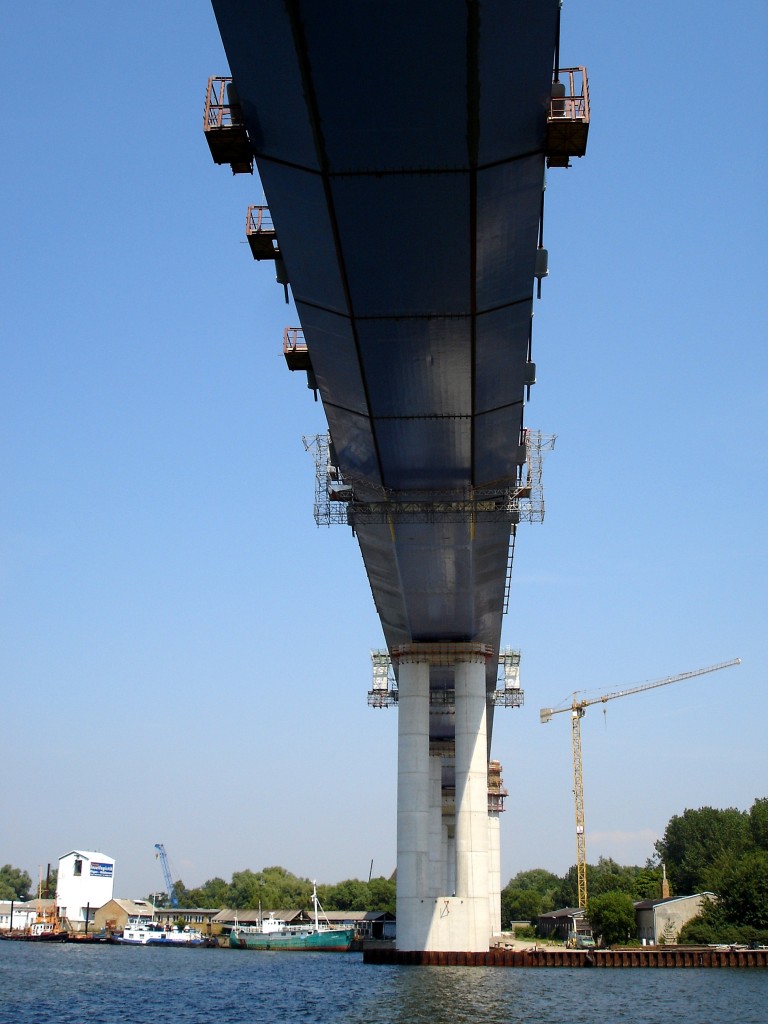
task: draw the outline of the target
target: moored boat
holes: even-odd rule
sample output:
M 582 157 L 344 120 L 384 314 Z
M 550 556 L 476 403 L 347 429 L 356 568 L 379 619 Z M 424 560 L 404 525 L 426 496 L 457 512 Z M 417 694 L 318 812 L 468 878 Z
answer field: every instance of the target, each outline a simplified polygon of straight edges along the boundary
M 313 889 L 314 922 L 295 925 L 289 925 L 283 920 L 275 918 L 273 914 L 256 926 L 236 926 L 231 932 L 229 942 L 231 948 L 257 950 L 347 952 L 351 949 L 355 936 L 354 928 L 333 928 L 329 923 L 320 921 L 319 915 L 322 911 L 319 902 L 315 885 Z
M 113 941 L 122 944 L 158 946 L 203 946 L 206 942 L 201 932 L 187 927 L 180 929 L 176 927 L 167 928 L 155 922 L 138 920 L 129 920 L 121 936 L 115 936 Z

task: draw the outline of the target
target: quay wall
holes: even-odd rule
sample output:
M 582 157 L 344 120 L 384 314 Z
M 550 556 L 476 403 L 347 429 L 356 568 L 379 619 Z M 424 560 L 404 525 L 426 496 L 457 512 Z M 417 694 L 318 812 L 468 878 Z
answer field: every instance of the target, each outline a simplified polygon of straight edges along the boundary
M 443 966 L 541 967 L 600 968 L 768 968 L 768 949 L 715 949 L 708 947 L 635 947 L 624 949 L 575 950 L 555 948 L 547 948 L 526 950 L 497 948 L 484 952 L 404 951 L 391 948 L 364 948 L 363 961 L 369 964 L 389 964 Z

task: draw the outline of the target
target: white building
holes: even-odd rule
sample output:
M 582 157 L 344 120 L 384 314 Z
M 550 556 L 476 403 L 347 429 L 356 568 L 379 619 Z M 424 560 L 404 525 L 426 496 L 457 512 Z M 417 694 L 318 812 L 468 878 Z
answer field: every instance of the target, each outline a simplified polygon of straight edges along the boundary
M 86 921 L 92 922 L 96 911 L 113 898 L 114 859 L 100 852 L 88 851 L 71 851 L 59 859 L 57 882 L 56 904 L 59 918 L 67 921 L 70 931 L 84 930 Z
M 693 895 L 641 901 L 634 903 L 637 925 L 637 935 L 643 944 L 675 944 L 683 926 L 702 912 L 706 903 L 717 898 L 712 892 L 706 892 Z
M 18 901 L 0 900 L 0 931 L 23 931 L 29 928 L 35 920 L 37 915 L 37 906 L 36 901 Z M 11 910 L 13 915 L 11 921 Z

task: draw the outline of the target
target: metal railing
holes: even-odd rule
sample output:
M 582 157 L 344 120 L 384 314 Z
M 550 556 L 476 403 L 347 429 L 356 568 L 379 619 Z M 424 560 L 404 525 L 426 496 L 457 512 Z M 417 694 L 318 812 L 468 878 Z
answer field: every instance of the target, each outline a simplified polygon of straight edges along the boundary
M 242 114 L 240 105 L 235 96 L 231 77 L 214 77 L 208 80 L 204 117 L 204 127 L 206 131 L 224 128 L 237 127 L 242 125 Z
M 297 352 L 307 352 L 307 346 L 304 337 L 303 329 L 299 327 L 287 327 L 284 329 L 283 342 L 283 350 L 284 354 L 289 354 Z
M 550 118 L 554 120 L 576 121 L 589 122 L 589 100 L 587 76 L 585 67 L 559 69 L 553 92 L 550 107 Z M 564 90 L 564 95 L 556 95 L 555 86 L 558 82 Z
M 274 232 L 274 226 L 269 208 L 268 206 L 254 205 L 248 207 L 246 223 L 246 235 L 256 234 L 264 232 Z

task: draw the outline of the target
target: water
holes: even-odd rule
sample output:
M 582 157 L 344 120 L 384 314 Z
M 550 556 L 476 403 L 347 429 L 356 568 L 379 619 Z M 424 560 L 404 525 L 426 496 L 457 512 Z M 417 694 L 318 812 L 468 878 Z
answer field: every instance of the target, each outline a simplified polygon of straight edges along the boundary
M 693 1024 L 768 1024 L 768 972 L 763 970 L 619 969 L 605 970 L 401 967 L 364 965 L 360 954 L 279 953 L 197 949 L 165 949 L 0 942 L 0 1024 L 251 1024 L 624 1024 L 667 1024 L 678 1019 Z

